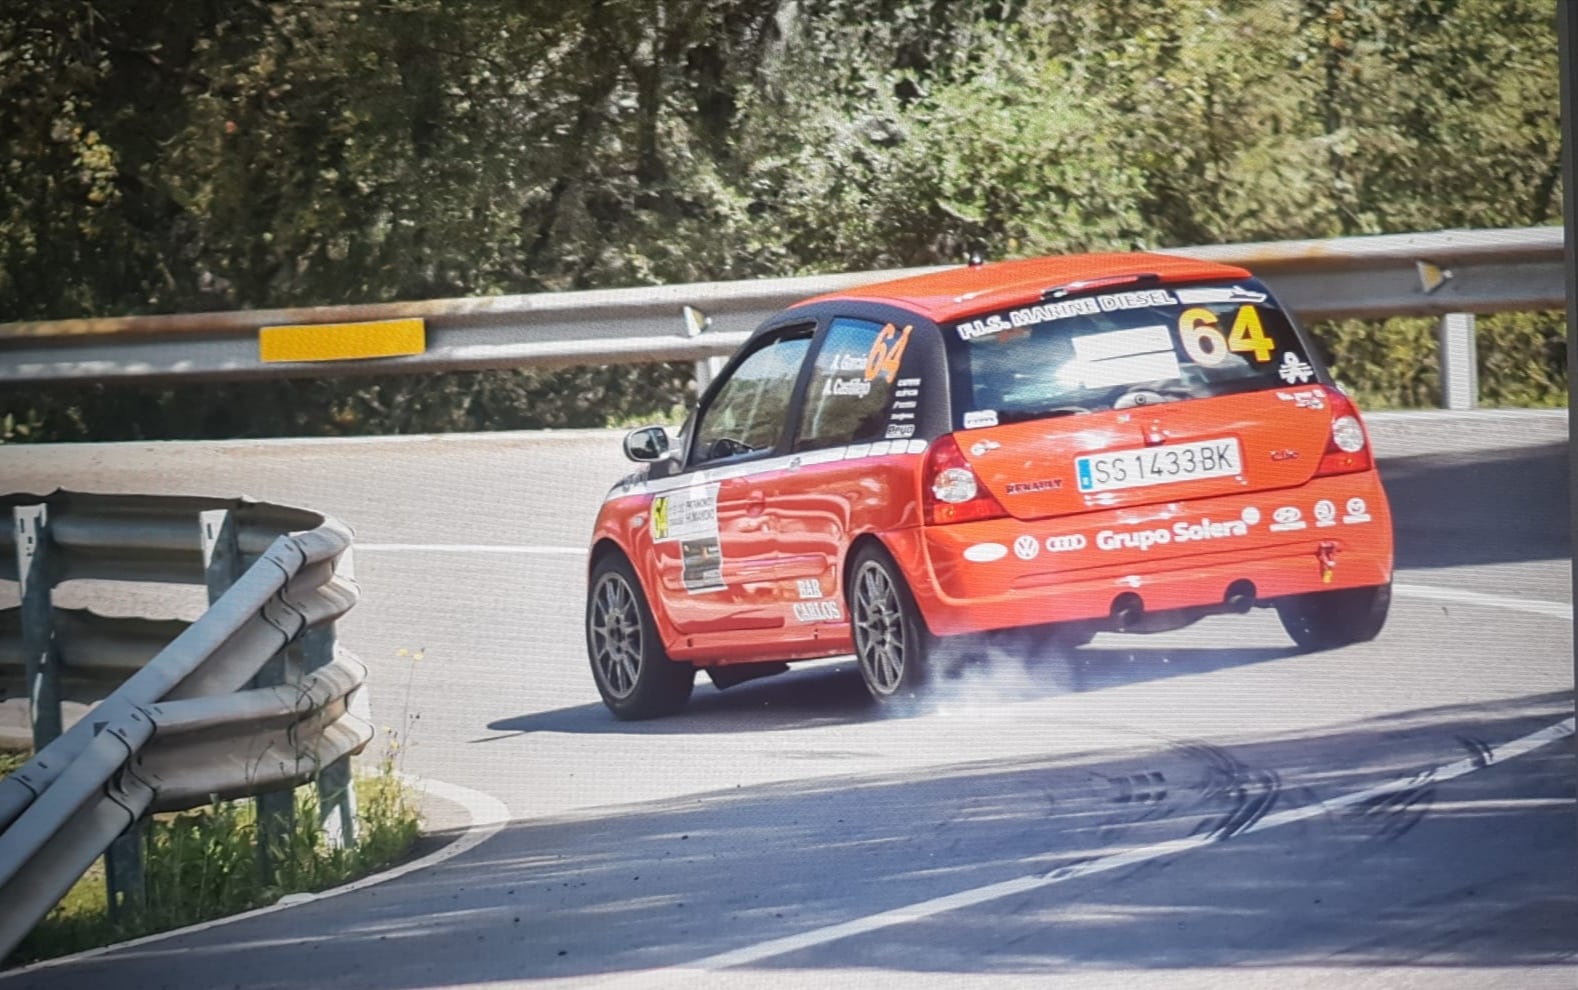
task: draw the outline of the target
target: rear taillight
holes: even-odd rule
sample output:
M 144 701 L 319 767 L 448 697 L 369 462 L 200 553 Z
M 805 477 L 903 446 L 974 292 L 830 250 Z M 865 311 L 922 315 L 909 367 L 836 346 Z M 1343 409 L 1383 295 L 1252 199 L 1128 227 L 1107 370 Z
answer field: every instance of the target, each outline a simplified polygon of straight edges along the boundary
M 953 436 L 949 434 L 935 440 L 928 450 L 922 477 L 922 499 L 925 524 L 938 525 L 1007 516 L 1006 511 L 994 496 L 983 487 L 965 459 Z
M 1342 474 L 1368 470 L 1373 467 L 1373 459 L 1366 432 L 1355 408 L 1349 399 L 1337 390 L 1328 387 L 1324 389 L 1331 411 L 1331 434 L 1316 472 L 1317 476 Z

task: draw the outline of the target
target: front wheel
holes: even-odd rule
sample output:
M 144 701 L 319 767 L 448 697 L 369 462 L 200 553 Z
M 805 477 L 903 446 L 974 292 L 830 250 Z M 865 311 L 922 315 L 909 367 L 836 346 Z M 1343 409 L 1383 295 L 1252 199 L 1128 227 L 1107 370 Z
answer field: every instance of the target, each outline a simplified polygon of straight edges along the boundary
M 620 720 L 646 719 L 676 713 L 687 703 L 694 684 L 695 667 L 669 659 L 657 634 L 653 616 L 632 568 L 621 556 L 606 556 L 596 564 L 591 575 L 586 615 L 587 648 L 594 679 L 605 704 Z
M 1387 619 L 1391 594 L 1391 583 L 1383 585 L 1312 593 L 1280 599 L 1274 604 L 1284 628 L 1298 645 L 1307 650 L 1328 649 L 1372 640 L 1379 634 Z
M 872 545 L 859 550 L 850 570 L 849 603 L 856 659 L 865 685 L 873 698 L 882 703 L 900 703 L 918 698 L 928 672 L 928 662 L 934 641 L 900 572 L 887 553 Z

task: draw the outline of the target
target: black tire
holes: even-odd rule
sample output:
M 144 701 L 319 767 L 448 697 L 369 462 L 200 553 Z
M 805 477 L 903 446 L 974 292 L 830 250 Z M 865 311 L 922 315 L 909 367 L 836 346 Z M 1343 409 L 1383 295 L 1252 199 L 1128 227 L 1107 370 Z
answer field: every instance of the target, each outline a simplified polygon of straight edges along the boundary
M 858 550 L 849 569 L 850 579 L 847 594 L 857 664 L 869 693 L 879 703 L 900 705 L 918 700 L 929 673 L 929 665 L 936 640 L 926 627 L 904 579 L 888 554 L 879 547 L 868 545 Z
M 1330 649 L 1374 639 L 1384 626 L 1388 614 L 1391 595 L 1391 583 L 1377 586 L 1311 593 L 1277 600 L 1275 606 L 1284 627 L 1295 643 L 1307 650 Z
M 608 554 L 595 563 L 590 579 L 586 610 L 587 652 L 597 687 L 606 706 L 621 720 L 641 720 L 680 712 L 688 700 L 694 684 L 695 667 L 669 658 L 662 646 L 648 602 L 630 564 L 621 556 Z

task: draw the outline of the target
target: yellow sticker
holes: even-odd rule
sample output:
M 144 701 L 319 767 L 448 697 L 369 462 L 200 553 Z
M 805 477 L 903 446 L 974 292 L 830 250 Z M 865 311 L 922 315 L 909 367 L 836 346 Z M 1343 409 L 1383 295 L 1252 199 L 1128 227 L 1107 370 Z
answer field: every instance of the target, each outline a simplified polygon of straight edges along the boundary
M 420 317 L 390 320 L 333 324 L 268 326 L 259 330 L 259 359 L 265 363 L 351 360 L 422 354 L 425 350 L 425 322 Z
M 1264 363 L 1270 360 L 1276 348 L 1275 342 L 1264 333 L 1263 326 L 1257 310 L 1251 305 L 1240 306 L 1227 341 L 1229 346 L 1234 352 L 1251 352 L 1258 363 Z
M 1180 340 L 1187 355 L 1198 365 L 1205 367 L 1213 367 L 1222 363 L 1228 356 L 1228 345 L 1220 330 L 1218 318 L 1212 310 L 1202 307 L 1193 307 L 1181 313 L 1178 325 Z
M 662 540 L 667 538 L 669 530 L 668 515 L 668 496 L 658 496 L 653 501 L 651 508 L 651 531 L 654 540 Z

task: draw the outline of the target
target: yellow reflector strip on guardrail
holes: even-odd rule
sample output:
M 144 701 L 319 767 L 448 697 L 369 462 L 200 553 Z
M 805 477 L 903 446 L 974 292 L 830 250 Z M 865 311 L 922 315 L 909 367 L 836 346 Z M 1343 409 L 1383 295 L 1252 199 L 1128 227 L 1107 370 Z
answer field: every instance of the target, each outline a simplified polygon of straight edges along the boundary
M 420 317 L 355 323 L 269 326 L 259 330 L 260 360 L 265 363 L 349 360 L 423 354 L 425 350 L 425 323 Z

